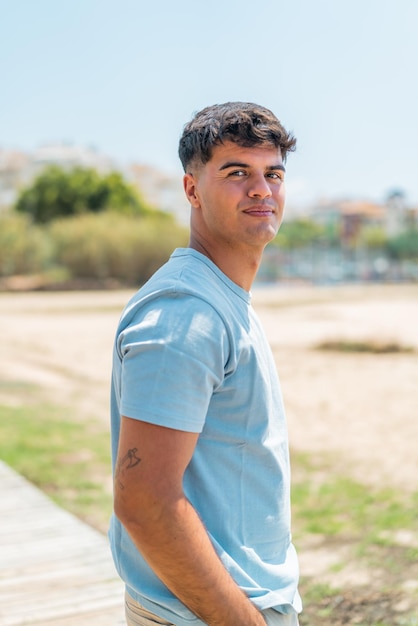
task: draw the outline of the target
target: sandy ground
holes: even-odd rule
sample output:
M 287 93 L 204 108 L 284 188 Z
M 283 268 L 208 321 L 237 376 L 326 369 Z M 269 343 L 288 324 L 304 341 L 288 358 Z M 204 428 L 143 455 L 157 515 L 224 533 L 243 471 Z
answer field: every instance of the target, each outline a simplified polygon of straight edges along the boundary
M 402 489 L 417 490 L 418 457 L 417 449 L 418 431 L 418 287 L 361 287 L 290 292 L 289 297 L 271 294 L 259 295 L 258 311 L 263 321 L 276 358 L 288 415 L 291 446 L 295 450 L 324 452 L 331 455 L 343 473 L 348 473 L 363 482 L 398 486 Z M 312 349 L 322 341 L 335 339 L 393 342 L 415 349 L 417 353 L 388 354 L 331 353 Z M 270 308 L 266 305 L 270 297 L 277 304 L 282 300 L 284 305 Z
M 327 459 L 331 470 L 375 486 L 395 486 L 407 493 L 417 491 L 418 459 L 418 286 L 356 286 L 332 288 L 255 288 L 253 296 L 254 305 L 262 320 L 276 360 L 286 405 L 292 451 L 314 453 L 314 458 Z M 21 404 L 42 397 L 48 402 L 74 408 L 74 420 L 95 419 L 108 428 L 108 399 L 113 337 L 121 310 L 132 292 L 125 291 L 91 292 L 29 293 L 0 293 L 0 404 Z M 382 573 L 361 567 L 350 555 L 350 545 L 327 546 L 313 538 L 312 544 L 307 538 L 299 550 L 302 574 L 349 589 L 358 584 L 369 590 L 374 581 L 384 590 L 390 583 Z M 348 354 L 319 351 L 314 348 L 319 342 L 331 339 L 345 339 L 373 341 L 393 341 L 415 349 L 415 353 L 383 354 Z M 408 598 L 416 595 L 418 585 L 415 570 L 402 583 Z M 336 625 L 358 623 L 355 601 Z M 410 530 L 399 539 L 414 548 L 418 545 L 417 533 Z M 374 600 L 366 601 L 373 612 L 383 603 L 380 592 Z M 303 624 L 317 626 L 307 615 Z M 342 562 L 347 564 L 337 572 L 335 566 Z M 406 599 L 409 610 L 416 599 Z
M 336 463 L 355 477 L 375 483 L 399 485 L 403 489 L 416 490 L 418 463 L 418 354 L 347 354 L 318 351 L 312 348 L 324 339 L 392 340 L 418 349 L 418 286 L 351 286 L 335 288 L 255 288 L 253 296 L 254 305 L 262 320 L 276 359 L 287 409 L 291 447 L 298 451 L 311 451 L 333 455 Z M 108 422 L 108 394 L 113 336 L 121 309 L 132 292 L 124 291 L 90 292 L 28 293 L 0 293 L 0 402 L 18 403 L 33 390 L 41 391 L 46 400 L 75 408 L 74 420 L 92 417 Z

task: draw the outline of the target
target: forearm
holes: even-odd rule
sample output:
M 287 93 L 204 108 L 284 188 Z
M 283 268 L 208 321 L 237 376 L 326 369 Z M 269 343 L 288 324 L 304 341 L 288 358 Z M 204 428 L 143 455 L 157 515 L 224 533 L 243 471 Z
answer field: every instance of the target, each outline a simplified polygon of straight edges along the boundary
M 125 525 L 132 539 L 152 569 L 173 593 L 194 613 L 210 626 L 265 626 L 265 621 L 261 613 L 255 608 L 228 573 L 214 550 L 204 526 L 187 499 L 183 498 L 158 511 L 158 515 L 139 520 L 129 520 Z

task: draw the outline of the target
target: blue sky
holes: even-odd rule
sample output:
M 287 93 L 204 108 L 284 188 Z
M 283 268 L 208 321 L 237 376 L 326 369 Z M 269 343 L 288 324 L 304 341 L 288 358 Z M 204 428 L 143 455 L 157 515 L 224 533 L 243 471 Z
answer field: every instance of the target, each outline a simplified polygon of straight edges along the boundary
M 418 4 L 417 0 L 217 0 L 13 0 L 0 0 L 0 147 L 32 150 L 48 142 L 66 141 L 95 147 L 122 164 L 133 161 L 148 163 L 170 173 L 182 174 L 177 157 L 178 136 L 193 112 L 209 104 L 231 100 L 255 101 L 272 109 L 298 139 L 298 151 L 288 158 L 288 203 L 297 207 L 321 198 L 364 198 L 380 201 L 394 188 L 403 189 L 410 204 L 418 205 L 418 36 Z

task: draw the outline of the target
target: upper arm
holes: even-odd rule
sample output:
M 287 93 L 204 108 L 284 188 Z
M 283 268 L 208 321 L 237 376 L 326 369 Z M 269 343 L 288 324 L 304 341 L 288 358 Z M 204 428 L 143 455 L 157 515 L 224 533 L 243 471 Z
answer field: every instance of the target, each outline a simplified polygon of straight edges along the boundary
M 193 454 L 199 434 L 203 429 L 209 404 L 213 393 L 224 377 L 224 366 L 229 354 L 229 339 L 224 323 L 211 305 L 198 298 L 178 295 L 159 298 L 143 304 L 127 326 L 120 331 L 117 342 L 119 360 L 115 361 L 115 377 L 118 381 L 117 412 L 122 415 L 115 475 L 115 510 L 118 517 L 135 514 L 154 506 L 155 502 L 166 502 L 183 496 L 183 474 Z
M 119 360 L 116 364 L 116 375 L 119 379 L 119 414 L 182 431 L 201 432 L 204 426 L 207 410 L 213 394 L 223 381 L 225 374 L 225 365 L 229 358 L 230 346 L 229 337 L 224 322 L 209 304 L 197 298 L 173 297 L 159 298 L 142 306 L 130 324 L 120 332 L 118 339 Z
M 183 496 L 182 484 L 184 473 L 192 457 L 199 434 L 177 430 L 122 416 L 118 454 L 116 465 L 114 490 L 115 494 L 115 509 L 118 516 L 126 516 L 130 517 L 155 505 L 160 506 Z

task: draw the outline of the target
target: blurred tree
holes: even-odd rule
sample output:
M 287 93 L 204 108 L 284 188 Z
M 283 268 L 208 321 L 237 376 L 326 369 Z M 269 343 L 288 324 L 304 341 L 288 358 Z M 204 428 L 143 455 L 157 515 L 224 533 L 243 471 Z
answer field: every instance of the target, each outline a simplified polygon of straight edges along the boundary
M 30 215 L 35 222 L 44 223 L 56 218 L 111 209 L 129 215 L 147 215 L 155 212 L 146 205 L 135 188 L 124 180 L 121 174 L 115 171 L 102 176 L 95 169 L 77 167 L 69 171 L 53 165 L 42 171 L 29 187 L 25 188 L 21 193 L 14 208 L 19 212 Z
M 418 259 L 418 228 L 413 228 L 389 239 L 388 244 L 388 248 L 390 256 L 395 259 Z
M 326 235 L 324 227 L 309 219 L 303 218 L 285 222 L 281 227 L 278 234 L 273 243 L 278 246 L 287 249 L 291 249 L 304 247 L 314 242 L 322 240 Z
M 388 237 L 384 228 L 380 226 L 374 226 L 371 225 L 363 227 L 360 231 L 358 241 L 363 247 L 377 249 L 385 248 L 388 242 Z

